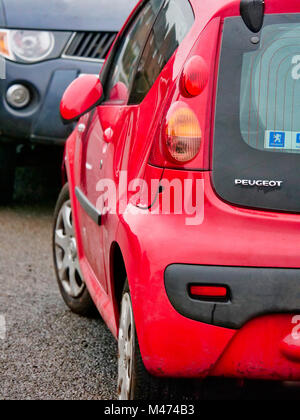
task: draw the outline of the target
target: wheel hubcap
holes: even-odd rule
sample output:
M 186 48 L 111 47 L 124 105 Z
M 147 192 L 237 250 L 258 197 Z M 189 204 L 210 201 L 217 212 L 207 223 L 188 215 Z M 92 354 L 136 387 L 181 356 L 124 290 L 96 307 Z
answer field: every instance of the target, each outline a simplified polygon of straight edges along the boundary
M 129 400 L 131 393 L 132 379 L 133 365 L 135 336 L 133 312 L 130 297 L 127 292 L 123 297 L 120 321 L 119 338 L 118 346 L 119 350 L 118 373 L 118 390 L 119 400 Z
M 85 288 L 85 286 L 79 265 L 77 250 L 77 245 L 73 227 L 71 203 L 72 202 L 68 201 L 62 206 L 57 219 L 55 234 L 55 252 L 59 278 L 64 289 L 72 298 L 76 298 L 80 297 Z

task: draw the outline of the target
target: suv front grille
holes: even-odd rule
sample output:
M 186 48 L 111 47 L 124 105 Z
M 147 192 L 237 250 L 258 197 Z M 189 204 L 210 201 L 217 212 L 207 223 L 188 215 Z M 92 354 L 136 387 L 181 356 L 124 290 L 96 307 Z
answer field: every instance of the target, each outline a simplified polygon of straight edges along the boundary
M 70 42 L 65 51 L 64 56 L 72 58 L 80 58 L 89 60 L 104 60 L 116 37 L 118 33 L 114 32 L 76 32 L 72 37 Z

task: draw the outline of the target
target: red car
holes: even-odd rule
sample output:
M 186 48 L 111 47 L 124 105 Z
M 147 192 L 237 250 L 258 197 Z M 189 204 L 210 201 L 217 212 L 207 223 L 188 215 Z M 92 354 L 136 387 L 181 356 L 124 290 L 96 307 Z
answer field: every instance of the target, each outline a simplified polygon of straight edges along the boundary
M 89 314 L 96 306 L 119 344 L 119 376 L 118 391 L 121 399 L 148 399 L 170 395 L 183 378 L 196 379 L 210 377 L 300 381 L 300 94 L 300 5 L 298 0 L 144 0 L 138 4 L 114 43 L 99 78 L 95 76 L 84 76 L 73 82 L 62 99 L 61 114 L 65 121 L 80 121 L 67 143 L 63 168 L 66 183 L 57 203 L 53 241 L 55 267 L 61 293 L 68 306 L 77 314 Z

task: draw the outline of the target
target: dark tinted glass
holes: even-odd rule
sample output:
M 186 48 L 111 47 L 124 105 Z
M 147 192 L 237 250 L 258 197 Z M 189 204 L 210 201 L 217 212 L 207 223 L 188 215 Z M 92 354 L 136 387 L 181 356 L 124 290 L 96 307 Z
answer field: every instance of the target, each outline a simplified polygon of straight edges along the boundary
M 296 14 L 265 15 L 264 25 L 260 33 L 255 36 L 246 26 L 240 17 L 227 18 L 224 23 L 221 56 L 220 61 L 215 123 L 213 163 L 213 179 L 216 192 L 227 201 L 244 207 L 300 213 L 300 96 L 300 60 L 299 49 L 300 33 L 299 29 L 300 15 Z
M 240 112 L 240 119 L 242 138 L 250 146 L 258 149 L 284 153 L 300 153 L 300 87 L 299 83 L 300 75 L 300 61 L 299 48 L 300 32 L 299 23 L 286 22 L 288 23 L 272 24 L 263 28 L 259 48 L 254 51 L 244 54 L 241 79 Z
M 108 79 L 107 92 L 107 96 L 108 100 L 127 103 L 129 90 L 134 76 L 134 70 L 145 44 L 150 30 L 154 22 L 163 0 L 150 0 L 143 8 L 136 19 L 131 25 L 123 36 L 118 48 L 118 50 L 111 68 L 112 70 Z
M 191 28 L 194 22 L 194 13 L 188 0 L 167 0 L 156 21 L 152 29 L 141 59 L 136 77 L 134 83 L 130 99 L 130 104 L 138 104 L 143 100 L 155 82 L 161 72 Z

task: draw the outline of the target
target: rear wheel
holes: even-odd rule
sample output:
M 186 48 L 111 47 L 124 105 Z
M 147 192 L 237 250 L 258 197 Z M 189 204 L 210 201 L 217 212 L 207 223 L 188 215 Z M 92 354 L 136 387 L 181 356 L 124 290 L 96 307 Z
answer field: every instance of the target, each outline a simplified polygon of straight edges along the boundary
M 60 194 L 55 211 L 53 235 L 53 251 L 54 263 L 57 280 L 61 294 L 66 304 L 74 313 L 85 316 L 93 315 L 96 311 L 84 281 L 79 264 L 79 260 L 77 250 L 77 244 L 73 224 L 72 210 L 68 184 L 66 184 Z
M 215 399 L 217 394 L 219 400 L 235 399 L 239 399 L 241 390 L 238 389 L 236 381 L 232 381 L 220 379 L 209 378 L 205 380 L 195 379 L 167 379 L 155 377 L 149 374 L 144 365 L 141 354 L 137 337 L 131 298 L 128 283 L 126 281 L 121 304 L 121 309 L 119 329 L 118 352 L 118 394 L 119 400 L 138 400 L 191 401 L 199 401 Z
M 118 392 L 119 400 L 131 400 L 154 399 L 158 398 L 160 386 L 158 379 L 151 376 L 146 370 L 143 363 L 140 352 L 136 332 L 131 299 L 128 283 L 127 283 L 124 290 L 121 305 L 121 309 L 119 330 L 118 351 Z
M 0 143 L 0 204 L 7 204 L 12 201 L 14 190 L 15 177 L 16 159 L 16 147 L 13 145 L 5 143 Z
M 201 392 L 201 384 L 198 380 L 170 379 L 158 378 L 149 374 L 144 365 L 141 354 L 137 337 L 134 318 L 131 298 L 128 283 L 127 281 L 123 294 L 121 306 L 118 347 L 118 394 L 119 400 L 169 400 L 173 399 L 178 400 L 190 400 L 199 399 Z

